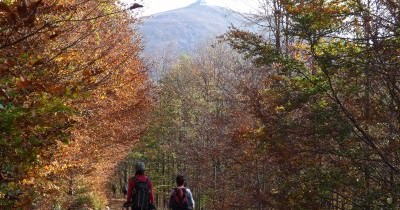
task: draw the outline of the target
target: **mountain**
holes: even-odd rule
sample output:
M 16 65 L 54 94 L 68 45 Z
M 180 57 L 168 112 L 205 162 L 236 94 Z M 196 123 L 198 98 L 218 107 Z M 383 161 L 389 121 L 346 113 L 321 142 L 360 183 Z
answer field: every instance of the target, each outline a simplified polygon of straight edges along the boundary
M 232 24 L 236 26 L 241 25 L 245 22 L 245 19 L 239 14 L 229 9 L 221 7 L 209 5 L 204 0 L 200 0 L 186 7 L 177 9 L 155 14 L 144 19 L 143 24 L 140 29 L 144 37 L 144 42 L 145 52 L 148 54 L 152 54 L 158 51 L 167 50 L 175 50 L 179 53 L 190 52 L 194 50 L 200 44 L 213 39 L 217 36 L 221 35 L 228 30 L 228 27 Z

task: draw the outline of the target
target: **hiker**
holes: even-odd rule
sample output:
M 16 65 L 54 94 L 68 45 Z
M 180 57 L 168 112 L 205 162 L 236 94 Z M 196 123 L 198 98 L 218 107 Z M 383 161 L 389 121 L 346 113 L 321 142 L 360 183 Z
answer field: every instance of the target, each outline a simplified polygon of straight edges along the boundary
M 127 201 L 124 205 L 124 207 L 132 207 L 132 210 L 150 210 L 155 209 L 154 202 L 153 185 L 149 177 L 145 175 L 145 167 L 143 162 L 138 162 L 135 166 L 136 172 L 135 176 L 131 177 L 129 180 L 127 197 Z
M 174 188 L 170 194 L 169 208 L 172 210 L 189 210 L 194 209 L 194 205 L 195 205 L 192 194 L 189 188 L 185 187 L 185 180 L 183 176 L 179 174 L 176 178 L 176 182 L 177 186 L 178 187 Z

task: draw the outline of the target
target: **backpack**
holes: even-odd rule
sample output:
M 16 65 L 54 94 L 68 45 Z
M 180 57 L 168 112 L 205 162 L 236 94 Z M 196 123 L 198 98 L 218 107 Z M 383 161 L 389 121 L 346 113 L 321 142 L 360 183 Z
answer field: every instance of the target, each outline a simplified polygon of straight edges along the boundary
M 174 206 L 173 210 L 189 210 L 189 205 L 187 199 L 186 192 L 186 188 L 175 188 L 174 191 L 173 196 Z
M 132 203 L 132 209 L 148 210 L 150 206 L 149 200 L 150 194 L 149 186 L 148 182 L 149 180 L 147 177 L 145 182 L 139 182 L 134 176 L 134 181 L 135 185 L 133 194 Z

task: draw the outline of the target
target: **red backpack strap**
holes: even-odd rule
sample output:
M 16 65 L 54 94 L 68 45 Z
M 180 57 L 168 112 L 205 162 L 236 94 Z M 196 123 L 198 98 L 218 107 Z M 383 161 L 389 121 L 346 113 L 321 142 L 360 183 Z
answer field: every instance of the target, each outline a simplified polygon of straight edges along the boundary
M 182 196 L 183 200 L 182 203 L 186 203 L 187 202 L 186 189 L 187 188 L 181 188 L 182 192 L 183 196 L 182 194 L 183 198 Z
M 179 202 L 179 192 L 180 194 L 179 190 L 180 192 L 179 188 L 174 188 L 174 199 L 176 204 L 180 203 Z
M 182 199 L 182 202 L 183 204 L 187 202 L 186 189 L 187 188 L 174 188 L 174 199 L 176 204 L 179 204 L 179 199 Z

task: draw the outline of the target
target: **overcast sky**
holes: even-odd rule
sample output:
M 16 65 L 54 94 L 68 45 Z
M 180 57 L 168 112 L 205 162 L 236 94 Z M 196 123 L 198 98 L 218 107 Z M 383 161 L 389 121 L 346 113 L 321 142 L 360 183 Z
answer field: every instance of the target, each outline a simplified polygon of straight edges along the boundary
M 174 9 L 184 7 L 190 5 L 198 0 L 121 0 L 124 2 L 130 4 L 137 2 L 143 4 L 144 8 L 141 8 L 141 14 L 146 16 L 148 15 Z M 258 0 L 206 0 L 207 4 L 220 6 L 230 8 L 237 11 L 242 12 L 248 12 L 256 9 Z

